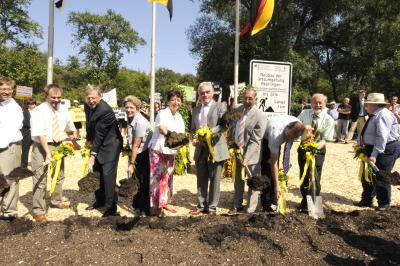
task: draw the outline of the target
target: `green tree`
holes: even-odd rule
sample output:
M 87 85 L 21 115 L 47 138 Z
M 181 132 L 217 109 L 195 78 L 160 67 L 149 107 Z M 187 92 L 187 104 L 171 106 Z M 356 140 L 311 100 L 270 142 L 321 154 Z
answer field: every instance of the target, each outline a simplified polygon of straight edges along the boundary
M 8 43 L 13 44 L 19 46 L 25 46 L 29 41 L 33 37 L 41 37 L 42 32 L 40 26 L 34 22 L 30 19 L 28 14 L 27 9 L 31 2 L 30 0 L 0 0 L 0 46 Z
M 120 66 L 124 51 L 136 51 L 137 47 L 146 43 L 131 26 L 129 22 L 120 15 L 111 10 L 107 10 L 106 15 L 98 15 L 87 12 L 70 12 L 67 23 L 73 26 L 74 30 L 73 39 L 73 44 L 79 47 L 79 53 L 85 57 L 84 62 L 88 69 L 88 75 L 90 80 L 104 86 L 109 86 L 112 80 L 117 74 Z

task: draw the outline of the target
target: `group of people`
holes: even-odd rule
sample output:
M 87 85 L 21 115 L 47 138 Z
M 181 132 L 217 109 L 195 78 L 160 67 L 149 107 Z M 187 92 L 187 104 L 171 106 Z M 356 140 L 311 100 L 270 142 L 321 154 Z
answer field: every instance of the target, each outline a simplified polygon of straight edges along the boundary
M 328 104 L 328 112 L 335 121 L 335 134 L 336 132 L 335 141 L 336 143 L 341 142 L 348 144 L 353 138 L 356 131 L 358 135 L 358 139 L 366 122 L 368 118 L 368 114 L 364 105 L 365 103 L 366 91 L 361 89 L 358 93 L 358 97 L 355 97 L 351 99 L 347 97 L 344 98 L 342 103 L 338 105 L 334 100 Z M 399 123 L 400 123 L 400 106 L 397 102 L 399 98 L 396 96 L 392 96 L 389 102 L 386 103 L 386 108 L 393 113 Z M 398 132 L 400 135 L 400 126 L 398 126 Z
M 243 104 L 236 109 L 243 116 L 230 127 L 229 134 L 221 134 L 210 146 L 193 139 L 195 150 L 194 157 L 197 179 L 197 207 L 190 211 L 191 215 L 209 214 L 216 215 L 220 196 L 221 173 L 225 162 L 230 156 L 228 142 L 234 142 L 242 154 L 242 159 L 238 159 L 236 166 L 246 168 L 246 174 L 253 176 L 259 175 L 268 176 L 272 181 L 272 188 L 259 191 L 248 189 L 247 206 L 243 206 L 245 185 L 244 179 L 240 176 L 241 170 L 236 170 L 231 214 L 243 211 L 250 213 L 255 212 L 260 198 L 263 211 L 270 211 L 282 193 L 278 180 L 280 166 L 286 174 L 290 168 L 290 152 L 293 142 L 299 138 L 304 140 L 309 133 L 318 131 L 318 146 L 319 152 L 316 156 L 316 188 L 308 184 L 310 178 L 306 178 L 300 188 L 303 198 L 299 205 L 299 209 L 307 209 L 306 198 L 312 187 L 319 196 L 321 189 L 320 180 L 326 152 L 326 142 L 333 140 L 335 120 L 328 114 L 326 95 L 314 94 L 311 99 L 310 108 L 305 108 L 298 117 L 286 115 L 266 119 L 265 114 L 257 108 L 257 92 L 249 87 L 242 92 Z M 155 215 L 161 217 L 177 211 L 170 205 L 173 194 L 173 180 L 174 164 L 177 151 L 165 146 L 166 137 L 172 132 L 185 133 L 185 122 L 178 111 L 183 101 L 183 95 L 178 91 L 170 91 L 167 95 L 167 107 L 157 112 L 154 128 L 140 111 L 141 101 L 136 97 L 131 95 L 124 98 L 123 104 L 128 120 L 127 136 L 130 153 L 128 161 L 128 174 L 136 176 L 140 183 L 139 191 L 132 200 L 132 211 L 142 216 Z M 86 139 L 90 146 L 90 157 L 88 163 L 88 168 L 100 173 L 100 187 L 95 193 L 95 202 L 85 210 L 103 209 L 103 217 L 118 215 L 117 211 L 116 174 L 121 150 L 124 145 L 113 110 L 101 97 L 101 92 L 98 87 L 89 85 L 85 90 Z M 31 165 L 34 173 L 33 182 L 33 216 L 36 221 L 43 222 L 47 220 L 46 183 L 46 173 L 47 163 L 53 160 L 51 152 L 65 140 L 70 141 L 75 149 L 81 149 L 74 136 L 76 129 L 66 108 L 60 108 L 62 90 L 56 83 L 45 86 L 45 101 L 30 112 L 30 135 L 33 142 Z M 361 108 L 369 117 L 363 128 L 359 128 L 359 142 L 370 150 L 369 160 L 383 170 L 391 171 L 397 158 L 400 157 L 400 146 L 398 131 L 398 117 L 386 108 L 386 102 L 383 94 L 370 93 Z M 21 149 L 23 112 L 13 98 L 13 80 L 0 76 L 0 174 L 6 176 L 15 168 L 21 166 Z M 200 104 L 192 109 L 191 131 L 193 135 L 200 127 L 217 128 L 221 119 L 227 110 L 227 104 L 213 101 L 214 91 L 211 82 L 202 82 L 198 87 L 198 92 Z M 372 199 L 377 196 L 379 210 L 386 210 L 390 208 L 390 184 L 381 181 L 363 184 L 362 198 L 358 206 L 372 206 Z M 11 179 L 7 179 L 11 189 L 1 199 L 1 219 L 7 219 L 17 217 L 18 181 Z M 69 204 L 63 202 L 62 185 L 64 178 L 64 168 L 62 164 L 56 188 L 50 199 L 50 208 L 69 209 Z M 298 156 L 301 177 L 303 175 L 306 152 L 299 147 Z M 284 144 L 282 163 L 279 163 L 282 144 Z

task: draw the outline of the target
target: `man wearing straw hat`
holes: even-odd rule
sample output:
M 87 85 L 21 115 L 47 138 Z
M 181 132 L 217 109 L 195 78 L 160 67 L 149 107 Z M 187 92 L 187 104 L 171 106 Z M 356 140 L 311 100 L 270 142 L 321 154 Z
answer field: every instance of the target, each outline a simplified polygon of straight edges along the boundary
M 396 161 L 400 156 L 400 144 L 397 140 L 399 137 L 397 130 L 398 123 L 396 118 L 392 112 L 385 108 L 387 104 L 383 94 L 379 93 L 370 93 L 365 102 L 367 111 L 370 115 L 361 133 L 360 139 L 360 143 L 366 146 L 366 150 L 372 151 L 368 155 L 371 162 L 376 164 L 376 165 L 380 170 L 391 171 Z M 385 181 L 379 180 L 375 180 L 372 184 L 362 180 L 363 189 L 361 201 L 355 205 L 362 207 L 371 207 L 373 198 L 376 194 L 378 202 L 378 210 L 383 211 L 390 209 L 391 193 L 391 185 Z

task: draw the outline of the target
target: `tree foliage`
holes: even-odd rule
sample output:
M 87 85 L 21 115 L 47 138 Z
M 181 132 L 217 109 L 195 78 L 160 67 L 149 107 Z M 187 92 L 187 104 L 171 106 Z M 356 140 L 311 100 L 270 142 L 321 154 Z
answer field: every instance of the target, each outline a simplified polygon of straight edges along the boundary
M 11 45 L 22 46 L 26 45 L 32 37 L 41 37 L 42 32 L 40 26 L 36 23 L 31 20 L 28 15 L 27 9 L 31 2 L 30 0 L 0 0 L 0 45 L 11 44 Z
M 267 28 L 254 36 L 242 36 L 240 42 L 240 81 L 249 82 L 249 61 L 255 59 L 293 62 L 293 99 L 297 102 L 300 98 L 315 92 L 322 92 L 338 101 L 361 88 L 384 92 L 389 96 L 396 92 L 392 89 L 399 88 L 400 82 L 398 74 L 400 67 L 399 55 L 400 51 L 400 6 L 397 1 L 387 0 L 360 0 L 355 2 L 348 0 L 284 0 L 275 2 L 274 16 Z M 229 0 L 201 0 L 201 14 L 194 24 L 188 29 L 187 34 L 191 44 L 191 52 L 200 59 L 198 69 L 199 79 L 220 81 L 224 87 L 233 84 L 234 22 L 234 5 Z M 251 0 L 241 0 L 241 25 L 244 26 L 248 21 Z
M 124 51 L 136 51 L 137 47 L 146 43 L 131 26 L 129 22 L 120 15 L 111 10 L 107 10 L 106 15 L 98 15 L 87 12 L 70 12 L 68 19 L 68 24 L 72 25 L 75 31 L 73 35 L 73 44 L 79 47 L 79 53 L 85 56 L 84 62 L 88 69 L 89 78 L 99 84 L 106 85 L 110 85 L 111 80 L 117 75 L 120 66 Z

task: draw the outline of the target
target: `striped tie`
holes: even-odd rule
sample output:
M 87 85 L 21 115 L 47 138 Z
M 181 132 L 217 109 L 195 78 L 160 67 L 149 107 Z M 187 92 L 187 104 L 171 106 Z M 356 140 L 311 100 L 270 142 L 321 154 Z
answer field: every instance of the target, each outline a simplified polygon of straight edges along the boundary
M 244 115 L 240 121 L 239 124 L 239 129 L 237 137 L 237 144 L 239 148 L 243 148 L 244 144 L 244 137 L 245 121 L 247 117 L 247 113 L 248 112 L 244 111 Z
M 290 167 L 290 153 L 291 147 L 293 143 L 293 141 L 287 141 L 284 148 L 283 166 L 283 170 L 286 175 L 289 171 Z
M 54 142 L 60 142 L 61 138 L 60 128 L 59 123 L 58 116 L 58 112 L 55 110 L 53 110 L 52 130 L 52 138 Z

